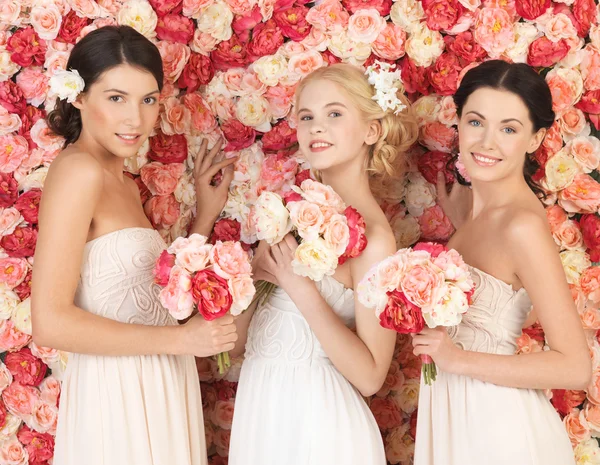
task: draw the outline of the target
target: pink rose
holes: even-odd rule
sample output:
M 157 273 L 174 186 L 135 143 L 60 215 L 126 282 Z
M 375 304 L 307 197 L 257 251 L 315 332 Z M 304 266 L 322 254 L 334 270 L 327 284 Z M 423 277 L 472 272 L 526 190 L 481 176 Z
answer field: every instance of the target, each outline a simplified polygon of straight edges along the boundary
M 600 90 L 600 51 L 599 51 L 593 47 L 587 46 L 583 52 L 583 58 L 580 66 L 581 70 L 581 74 L 584 80 L 584 85 L 587 90 Z
M 234 33 L 241 42 L 246 43 L 249 41 L 251 32 L 256 26 L 262 22 L 263 17 L 260 11 L 260 7 L 257 5 L 252 10 L 247 12 L 240 16 L 235 17 L 232 23 L 232 28 Z
M 436 184 L 437 180 L 437 176 L 440 171 L 444 174 L 444 177 L 447 184 L 452 184 L 455 180 L 452 168 L 452 164 L 450 164 L 451 158 L 451 154 L 439 151 L 429 151 L 419 157 L 418 162 L 418 168 L 420 173 L 422 174 L 426 181 L 432 184 Z
M 191 122 L 192 134 L 207 134 L 217 127 L 217 121 L 214 115 L 201 96 L 197 93 L 188 93 L 183 98 L 184 104 L 191 114 Z
M 256 26 L 252 32 L 252 39 L 248 44 L 247 49 L 250 60 L 253 61 L 260 57 L 274 54 L 284 42 L 284 38 L 282 33 L 275 21 L 271 19 Z
M 251 11 L 253 7 L 249 0 L 225 0 L 225 2 L 229 7 L 232 12 L 236 15 L 242 16 L 245 15 Z
M 384 59 L 393 60 L 397 60 L 405 55 L 405 43 L 407 38 L 406 33 L 402 28 L 392 23 L 386 23 L 385 27 L 381 32 L 372 45 L 373 51 L 376 55 Z
M 600 208 L 600 185 L 590 176 L 586 174 L 577 174 L 573 182 L 565 189 L 559 192 L 559 203 L 567 212 L 576 213 L 592 213 L 597 212 Z
M 24 220 L 20 213 L 16 208 L 10 208 L 0 209 L 0 235 L 3 236 L 9 235 L 13 233 L 18 225 Z
M 203 270 L 196 273 L 192 279 L 192 295 L 200 313 L 206 320 L 210 321 L 225 315 L 229 310 L 232 304 L 232 298 L 229 292 L 227 281 L 219 276 L 214 272 L 210 270 Z
M 450 29 L 457 23 L 458 19 L 464 11 L 464 7 L 456 0 L 424 0 L 423 5 L 427 26 L 432 30 L 437 31 Z
M 23 348 L 21 350 L 7 354 L 5 361 L 6 366 L 10 371 L 16 381 L 24 385 L 33 386 L 38 386 L 44 378 L 48 367 L 38 358 L 34 356 L 29 348 Z
M 29 463 L 28 459 L 28 455 L 24 447 L 19 441 L 16 436 L 13 436 L 8 439 L 4 441 L 0 444 L 0 459 L 3 463 L 19 465 L 24 465 Z
M 546 79 L 552 94 L 554 112 L 560 113 L 573 105 L 577 99 L 576 90 L 574 85 L 566 79 L 556 73 L 551 72 L 547 75 Z
M 548 222 L 550 226 L 551 232 L 553 233 L 559 228 L 561 224 L 565 222 L 568 218 L 565 211 L 557 205 L 553 205 L 553 206 L 546 208 L 546 214 Z
M 61 12 L 57 6 L 53 4 L 39 5 L 33 7 L 30 13 L 30 21 L 34 28 L 34 29 L 42 39 L 49 40 L 54 40 L 58 35 L 61 25 L 63 12 Z
M 232 297 L 231 314 L 235 316 L 240 314 L 243 311 L 249 307 L 256 292 L 253 280 L 249 275 L 240 275 L 242 276 L 235 277 L 229 280 L 229 291 Z
M 434 305 L 437 295 L 437 291 L 442 285 L 444 281 L 444 275 L 437 271 L 428 263 L 421 265 L 417 265 L 408 270 L 402 277 L 400 284 L 401 288 L 408 300 L 418 307 L 424 307 Z
M 192 19 L 176 14 L 168 14 L 159 18 L 157 23 L 156 30 L 157 37 L 161 40 L 163 40 L 185 44 L 189 43 L 192 39 L 194 35 L 194 24 Z
M 15 171 L 27 157 L 29 148 L 26 139 L 21 136 L 9 134 L 8 135 L 0 136 L 0 171 L 4 173 L 9 173 Z
M 441 253 L 449 251 L 446 247 L 440 244 L 432 242 L 419 242 L 413 247 L 413 251 L 425 251 L 430 254 L 432 258 L 437 258 Z
M 368 242 L 365 232 L 366 226 L 364 219 L 357 210 L 350 206 L 344 212 L 349 230 L 349 241 L 343 255 L 338 259 L 338 265 L 342 265 L 347 259 L 354 258 L 360 255 L 367 246 Z
M 597 24 L 598 20 L 598 11 L 594 0 L 575 0 L 573 7 L 573 15 L 575 19 L 574 23 L 580 37 L 586 37 L 592 24 Z
M 301 200 L 292 203 L 287 206 L 293 226 L 297 228 L 300 236 L 306 241 L 315 240 L 325 225 L 325 219 L 318 204 L 302 200 Z
M 30 342 L 31 338 L 30 336 L 20 331 L 16 328 L 11 320 L 0 320 L 0 348 L 1 352 L 18 350 L 25 346 Z
M 230 218 L 221 218 L 216 222 L 212 233 L 209 241 L 213 244 L 217 241 L 240 241 L 240 236 L 241 226 L 238 221 Z
M 175 224 L 180 214 L 180 205 L 172 194 L 163 196 L 159 195 L 153 197 L 146 202 L 144 206 L 145 213 L 155 228 L 167 228 Z
M 34 409 L 32 417 L 33 427 L 38 433 L 45 433 L 56 434 L 56 429 L 58 417 L 58 410 L 56 406 L 40 400 Z
M 10 207 L 14 204 L 18 197 L 18 184 L 14 177 L 12 173 L 4 173 L 0 172 L 0 208 Z
M 58 35 L 58 39 L 74 45 L 79 37 L 82 29 L 91 23 L 91 19 L 79 16 L 75 10 L 71 10 L 67 15 L 63 17 L 61 27 Z
M 191 120 L 190 111 L 175 97 L 170 97 L 164 100 L 160 123 L 162 132 L 167 135 L 184 134 L 189 131 Z
M 163 250 L 156 263 L 154 270 L 153 269 L 154 281 L 155 283 L 161 286 L 165 286 L 168 284 L 169 280 L 170 273 L 175 263 L 175 255 L 171 254 L 166 250 Z
M 18 432 L 17 436 L 20 442 L 25 446 L 29 456 L 30 463 L 41 463 L 52 458 L 54 451 L 54 440 L 53 436 L 47 433 L 41 433 L 30 430 L 26 425 Z
M 263 145 L 263 150 L 265 153 L 270 152 L 276 152 L 282 150 L 294 149 L 297 144 L 297 137 L 296 130 L 290 127 L 288 121 L 282 120 L 268 132 L 264 134 L 261 140 Z
M 306 18 L 308 22 L 314 26 L 314 27 L 332 35 L 346 30 L 349 19 L 349 15 L 343 8 L 341 3 L 337 0 L 326 0 L 311 8 L 308 13 Z
M 158 130 L 156 135 L 150 138 L 150 151 L 148 155 L 150 159 L 164 163 L 182 163 L 187 159 L 188 151 L 186 138 L 182 135 L 167 135 Z
M 346 208 L 342 199 L 331 187 L 310 179 L 307 179 L 301 183 L 302 195 L 307 201 L 316 203 L 321 206 L 333 208 L 337 213 L 343 213 Z
M 185 170 L 185 166 L 181 163 L 172 163 L 164 165 L 157 162 L 152 162 L 143 166 L 140 171 L 141 178 L 153 195 L 168 195 L 174 192 L 181 177 Z
M 244 125 L 236 119 L 232 118 L 221 123 L 221 129 L 227 142 L 228 142 L 224 149 L 226 151 L 238 151 L 251 146 L 255 141 L 257 133 L 256 133 L 255 129 Z
M 596 431 L 600 431 L 600 406 L 597 406 L 591 403 L 587 403 L 584 410 L 584 417 L 587 423 L 592 430 Z
M 243 250 L 242 245 L 238 242 L 225 242 L 217 241 L 210 252 L 210 257 L 213 264 L 215 273 L 219 276 L 225 279 L 233 278 L 242 275 L 251 275 L 252 269 L 247 252 Z
M 31 352 L 34 356 L 42 360 L 46 365 L 53 364 L 59 361 L 62 356 L 58 350 L 46 347 L 39 346 L 33 341 L 30 346 Z
M 563 134 L 569 137 L 575 136 L 581 133 L 585 127 L 586 121 L 584 113 L 580 110 L 572 106 L 561 114 L 558 122 L 561 130 Z
M 386 21 L 377 10 L 370 8 L 357 10 L 349 19 L 347 31 L 348 37 L 355 42 L 370 43 L 374 42 L 386 26 Z
M 27 105 L 24 109 L 20 116 L 22 123 L 21 127 L 17 133 L 27 139 L 28 143 L 30 149 L 35 147 L 38 144 L 32 141 L 30 132 L 33 127 L 40 119 L 44 119 L 46 117 L 46 113 L 42 110 L 31 105 Z
M 6 134 L 17 131 L 21 128 L 22 122 L 18 114 L 9 113 L 4 107 L 0 105 L 0 134 Z
M 273 117 L 278 118 L 284 118 L 290 111 L 294 97 L 295 87 L 293 86 L 287 86 L 277 85 L 279 86 L 269 87 L 264 95 L 269 104 Z
M 234 34 L 229 40 L 220 42 L 215 50 L 211 54 L 211 60 L 215 69 L 223 71 L 233 68 L 240 67 L 245 67 L 249 62 L 248 52 L 245 44 L 240 40 L 238 36 Z
M 519 15 L 525 19 L 529 20 L 533 20 L 537 18 L 543 14 L 547 11 L 551 4 L 551 0 L 523 0 L 515 2 L 516 10 Z
M 396 391 L 401 386 L 404 384 L 405 378 L 404 374 L 400 371 L 400 367 L 397 361 L 393 360 L 388 371 L 386 378 L 383 385 L 380 389 L 376 394 L 377 397 L 382 398 L 388 397 L 392 391 Z
M 600 162 L 600 142 L 597 138 L 593 137 L 580 136 L 569 142 L 568 147 L 570 152 L 582 168 L 584 172 L 588 173 L 599 168 Z
M 348 246 L 350 238 L 350 231 L 348 227 L 346 217 L 343 215 L 337 214 L 332 216 L 330 220 L 325 225 L 324 235 L 323 235 L 327 245 L 339 256 L 343 255 Z
M 435 121 L 436 122 L 427 123 L 421 127 L 420 136 L 420 141 L 429 149 L 433 151 L 452 152 L 456 146 L 458 137 L 456 129 L 453 127 L 448 127 L 439 122 Z
M 32 65 L 42 66 L 45 60 L 46 46 L 46 42 L 39 37 L 32 27 L 18 29 L 10 38 L 7 45 L 7 49 L 11 54 L 11 60 L 20 66 L 27 68 Z
M 486 57 L 487 53 L 476 41 L 471 31 L 466 31 L 457 35 L 455 39 L 448 44 L 447 43 L 447 48 L 452 52 L 460 57 L 464 60 L 469 63 L 481 61 Z
M 593 266 L 586 269 L 581 275 L 580 279 L 580 283 L 581 289 L 587 298 L 595 304 L 600 303 L 600 267 Z
M 309 50 L 308 51 L 291 56 L 288 62 L 288 67 L 291 72 L 302 77 L 306 76 L 315 70 L 325 65 L 323 57 L 317 50 Z
M 273 15 L 273 19 L 281 31 L 283 36 L 297 42 L 301 41 L 309 35 L 312 26 L 306 21 L 306 16 L 309 10 L 309 9 L 304 6 L 299 5 L 288 9 L 277 12 Z
M 554 42 L 549 39 L 545 36 L 543 36 L 533 41 L 530 45 L 527 58 L 527 62 L 530 66 L 539 67 L 549 67 L 554 65 L 568 54 L 569 48 L 567 41 L 564 39 Z
M 420 227 L 421 227 L 422 239 L 427 240 L 437 240 L 446 241 L 454 231 L 454 229 L 449 219 L 445 215 L 439 205 L 435 205 L 435 206 L 425 209 L 423 214 L 418 219 Z
M 191 292 L 191 274 L 183 268 L 179 266 L 174 266 L 171 270 L 167 285 L 159 292 L 159 299 L 161 303 L 175 319 L 182 320 L 187 318 L 192 314 L 194 301 Z
M 27 274 L 23 282 L 17 286 L 13 290 L 17 294 L 22 301 L 29 297 L 31 293 L 31 281 L 32 271 L 30 270 Z
M 19 258 L 5 257 L 7 258 L 0 258 L 0 283 L 6 286 L 10 289 L 13 289 L 24 281 L 28 271 L 28 264 L 25 259 Z
M 579 442 L 590 439 L 591 435 L 588 425 L 584 417 L 583 412 L 578 409 L 574 409 L 562 420 L 565 426 L 569 437 L 574 448 Z
M 52 405 L 58 405 L 59 397 L 61 388 L 59 382 L 53 377 L 49 376 L 43 380 L 40 386 L 41 394 L 41 400 Z
M 234 405 L 234 400 L 232 399 L 230 400 L 217 400 L 214 407 L 211 417 L 212 422 L 218 427 L 223 429 L 230 430 L 232 425 Z
M 553 232 L 553 236 L 556 243 L 561 246 L 562 249 L 569 249 L 567 250 L 579 249 L 583 244 L 583 237 L 581 231 L 578 226 L 577 223 L 571 220 L 566 220 Z
M 597 130 L 600 129 L 600 90 L 596 90 L 587 92 L 582 96 L 580 101 L 574 106 L 581 110 L 589 116 L 590 120 L 594 125 Z
M 178 82 L 179 87 L 186 88 L 186 93 L 196 92 L 200 86 L 206 85 L 211 81 L 214 76 L 214 67 L 209 57 L 198 53 L 192 53 L 188 61 Z
M 56 151 L 63 148 L 65 140 L 61 137 L 54 134 L 49 128 L 45 120 L 46 119 L 39 118 L 33 125 L 31 128 L 30 133 L 31 140 L 40 148 L 48 151 Z
M 175 82 L 179 77 L 183 70 L 190 56 L 190 49 L 185 45 L 177 42 L 165 41 L 159 41 L 156 45 L 161 55 L 163 63 L 163 68 L 165 79 L 171 82 Z
M 2 392 L 2 399 L 9 412 L 18 417 L 22 418 L 32 414 L 36 404 L 39 400 L 39 392 L 35 387 L 23 385 L 16 381 L 15 381 Z
M 400 410 L 393 398 L 383 398 L 375 397 L 370 404 L 370 408 L 380 429 L 385 431 L 392 429 L 398 426 L 402 423 L 402 415 Z
M 479 10 L 474 27 L 474 37 L 483 49 L 487 51 L 491 58 L 496 58 L 500 56 L 512 42 L 514 36 L 512 19 L 506 10 L 499 8 L 491 8 L 485 7 Z
M 556 409 L 563 417 L 571 412 L 575 408 L 583 404 L 586 396 L 584 391 L 578 391 L 559 389 L 553 389 L 551 402 Z
M 0 103 L 8 112 L 20 115 L 24 112 L 27 105 L 25 98 L 22 91 L 18 85 L 9 79 L 8 81 L 0 82 Z
M 583 240 L 587 248 L 590 255 L 590 259 L 594 262 L 600 261 L 600 217 L 592 214 L 582 215 L 580 221 L 580 225 L 583 235 Z
M 280 190 L 286 183 L 291 184 L 295 178 L 296 170 L 297 172 L 298 163 L 296 159 L 278 154 L 274 154 L 266 157 L 261 168 L 259 185 L 257 188 L 259 193 L 266 189 L 274 192 Z

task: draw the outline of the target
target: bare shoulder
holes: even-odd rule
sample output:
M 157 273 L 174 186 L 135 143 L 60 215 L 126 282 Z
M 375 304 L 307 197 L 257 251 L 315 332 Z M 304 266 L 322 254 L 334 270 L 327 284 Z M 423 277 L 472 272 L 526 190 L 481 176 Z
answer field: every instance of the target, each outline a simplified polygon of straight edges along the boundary
M 61 185 L 65 183 L 91 184 L 91 186 L 99 186 L 103 185 L 104 173 L 102 166 L 93 156 L 86 152 L 72 149 L 67 149 L 60 153 L 52 163 L 49 170 L 47 180 L 50 183 L 60 183 Z
M 395 237 L 389 224 L 383 216 L 383 220 L 377 220 L 367 223 L 365 234 L 367 238 L 367 246 L 359 258 L 364 257 L 364 260 L 369 261 L 378 261 L 383 259 L 396 252 L 396 242 Z
M 546 217 L 542 209 L 538 211 L 534 209 L 524 208 L 514 208 L 504 212 L 500 219 L 502 223 L 503 227 L 500 229 L 504 238 L 508 243 L 512 243 L 526 241 L 531 241 L 532 237 L 540 237 L 546 235 L 551 235 Z

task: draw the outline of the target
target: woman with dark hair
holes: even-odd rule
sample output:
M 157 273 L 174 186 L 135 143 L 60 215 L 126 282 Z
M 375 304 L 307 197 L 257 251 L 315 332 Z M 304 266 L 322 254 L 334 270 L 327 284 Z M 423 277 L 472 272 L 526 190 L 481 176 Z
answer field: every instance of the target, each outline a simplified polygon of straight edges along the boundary
M 556 248 L 548 227 L 544 208 L 537 195 L 539 188 L 531 180 L 532 154 L 539 146 L 555 118 L 550 91 L 544 79 L 528 66 L 493 60 L 484 63 L 466 73 L 454 97 L 459 118 L 460 157 L 471 180 L 472 202 L 470 213 L 447 245 L 462 254 L 470 267 L 476 286 L 474 302 L 458 327 L 426 329 L 413 337 L 414 353 L 430 355 L 438 366 L 438 375 L 432 386 L 421 384 L 416 439 L 415 465 L 473 465 L 477 464 L 566 465 L 575 463 L 570 442 L 559 416 L 546 397 L 543 389 L 585 389 L 591 377 L 591 366 L 588 348 Z M 550 346 L 546 351 L 515 356 L 516 342 L 533 304 Z
M 154 262 L 166 245 L 144 214 L 137 185 L 123 173 L 124 159 L 135 155 L 154 128 L 159 112 L 158 100 L 163 81 L 162 61 L 156 46 L 132 28 L 111 26 L 92 31 L 73 48 L 65 71 L 57 73 L 51 80 L 52 90 L 58 95 L 59 103 L 48 119 L 51 129 L 66 139 L 65 149 L 50 166 L 41 204 L 32 294 L 33 339 L 37 344 L 71 352 L 63 381 L 56 440 L 54 465 L 151 464 L 201 465 L 207 462 L 200 390 L 194 356 L 208 356 L 232 349 L 237 336 L 231 317 L 209 322 L 196 315 L 180 326 L 160 304 L 152 273 Z M 208 234 L 226 199 L 232 160 L 211 164 L 219 149 L 217 144 L 207 156 L 205 143 L 196 162 L 196 187 L 199 213 L 192 231 Z M 211 187 L 210 179 L 221 169 L 225 170 L 220 187 Z

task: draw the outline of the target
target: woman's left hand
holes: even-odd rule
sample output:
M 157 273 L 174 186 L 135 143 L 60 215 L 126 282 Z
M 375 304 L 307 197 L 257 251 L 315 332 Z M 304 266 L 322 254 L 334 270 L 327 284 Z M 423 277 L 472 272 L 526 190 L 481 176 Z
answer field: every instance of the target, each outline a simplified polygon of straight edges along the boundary
M 261 265 L 265 270 L 276 278 L 280 287 L 287 291 L 292 286 L 296 286 L 303 282 L 310 282 L 309 278 L 302 277 L 295 274 L 292 267 L 292 260 L 294 259 L 295 251 L 298 246 L 296 239 L 291 234 L 287 234 L 279 243 L 271 246 L 269 251 L 264 254 Z
M 416 356 L 423 355 L 429 355 L 441 370 L 449 373 L 456 372 L 456 370 L 462 350 L 456 346 L 449 336 L 445 327 L 438 327 L 433 329 L 426 327 L 419 333 L 412 336 L 413 352 Z

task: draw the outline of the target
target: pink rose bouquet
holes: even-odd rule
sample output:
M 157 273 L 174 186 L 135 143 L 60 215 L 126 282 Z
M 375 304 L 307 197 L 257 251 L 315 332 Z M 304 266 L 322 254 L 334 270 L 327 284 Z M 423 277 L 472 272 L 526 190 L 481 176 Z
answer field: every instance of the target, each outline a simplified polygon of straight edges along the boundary
M 357 288 L 358 300 L 367 307 L 374 308 L 382 326 L 402 334 L 415 334 L 421 332 L 425 325 L 431 328 L 439 326 L 454 326 L 460 323 L 463 315 L 469 308 L 474 290 L 474 284 L 467 266 L 458 252 L 435 243 L 419 243 L 413 248 L 402 249 L 373 267 L 360 282 Z M 422 356 L 423 365 L 422 370 L 425 383 L 429 385 L 436 379 L 436 367 L 430 356 Z
M 214 244 L 209 243 L 206 237 L 198 234 L 192 234 L 187 238 L 179 237 L 161 254 L 156 263 L 154 271 L 155 282 L 163 287 L 159 295 L 160 302 L 175 319 L 182 320 L 189 318 L 196 309 L 207 320 L 211 321 L 228 313 L 237 316 L 250 305 L 256 292 L 251 275 L 250 257 L 239 242 L 229 241 L 218 241 Z M 219 373 L 223 373 L 231 364 L 227 353 L 218 354 Z

